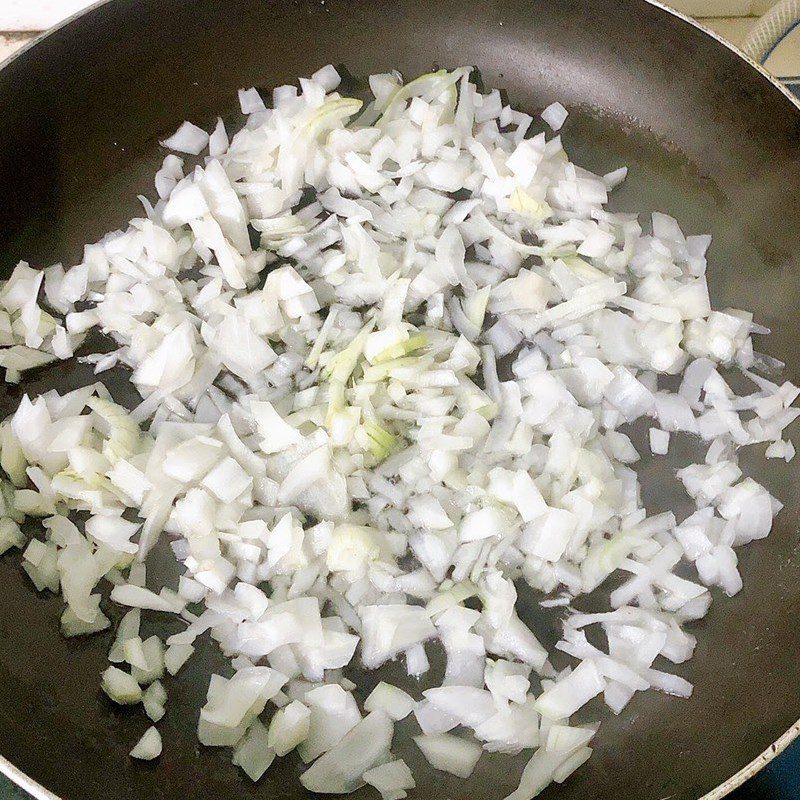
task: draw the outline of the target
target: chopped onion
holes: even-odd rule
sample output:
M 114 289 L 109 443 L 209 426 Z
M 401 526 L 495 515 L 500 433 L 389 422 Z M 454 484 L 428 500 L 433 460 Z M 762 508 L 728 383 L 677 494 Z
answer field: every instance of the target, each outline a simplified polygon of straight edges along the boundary
M 396 722 L 408 716 L 413 710 L 416 704 L 413 698 L 401 689 L 381 681 L 367 698 L 364 704 L 365 710 L 369 712 L 379 710 L 384 712 L 392 720 Z
M 399 800 L 415 785 L 408 767 L 391 753 L 394 723 L 406 719 L 423 732 L 414 741 L 432 767 L 466 779 L 483 752 L 529 753 L 514 800 L 529 800 L 554 781 L 562 782 L 589 757 L 597 725 L 576 725 L 569 720 L 587 704 L 620 714 L 638 690 L 690 697 L 693 686 L 679 675 L 653 666 L 664 658 L 682 664 L 694 653 L 692 622 L 708 613 L 713 586 L 732 596 L 743 588 L 737 548 L 768 535 L 782 503 L 742 471 L 740 449 L 764 443 L 767 458 L 794 457 L 784 431 L 799 415 L 800 388 L 774 378 L 782 364 L 753 350 L 752 335 L 769 332 L 742 309 L 712 310 L 705 274 L 710 237 L 684 234 L 675 218 L 608 211 L 609 193 L 625 180 L 627 168 L 596 175 L 570 161 L 559 135 L 568 110 L 555 102 L 542 112 L 542 123 L 504 103 L 498 90 L 481 93 L 466 69 L 440 70 L 407 82 L 397 73 L 370 76 L 371 102 L 340 95 L 341 77 L 329 64 L 295 86 L 276 87 L 269 106 L 255 88 L 238 93 L 246 124 L 231 136 L 219 118 L 211 134 L 188 121 L 162 143 L 179 154 L 168 154 L 154 178 L 157 200 L 142 197 L 143 214 L 89 246 L 78 264 L 39 270 L 21 261 L 0 287 L 0 363 L 10 384 L 29 370 L 78 356 L 98 372 L 123 367 L 140 400 L 127 410 L 99 383 L 21 398 L 14 414 L 0 423 L 0 553 L 20 548 L 22 566 L 37 591 L 61 592 L 61 631 L 83 637 L 111 627 L 101 589 L 111 583 L 110 602 L 123 607 L 101 688 L 115 703 L 141 705 L 155 723 L 166 714 L 164 674 L 177 675 L 203 639 L 212 639 L 230 663 L 229 677 L 212 675 L 197 737 L 203 745 L 233 748 L 233 762 L 257 782 L 275 759 L 296 750 L 307 766 L 301 783 L 314 792 L 348 792 L 372 784 L 386 800 Z M 698 447 L 696 463 L 681 463 L 676 475 L 694 506 L 679 520 L 674 513 L 649 514 L 637 441 L 646 433 L 652 454 L 681 456 Z M 541 629 L 569 664 L 560 672 L 529 625 L 530 590 L 542 593 L 533 606 L 564 608 L 561 631 Z M 440 676 L 430 665 L 444 652 L 442 685 L 378 679 L 400 671 Z M 180 626 L 165 641 L 146 634 L 149 616 L 169 613 Z M 161 737 L 152 727 L 130 754 L 153 759 L 161 752 Z M 369 693 L 349 679 L 356 661 L 381 672 Z M 177 571 L 148 569 L 151 552 L 172 554 Z M 577 613 L 581 595 L 595 592 L 604 612 Z M 107 337 L 107 352 L 85 352 L 94 329 Z
M 408 795 L 406 790 L 415 788 L 416 785 L 410 770 L 402 759 L 385 763 L 366 771 L 363 776 L 365 782 L 375 787 L 380 793 L 383 800 L 401 800 Z
M 202 129 L 190 122 L 186 121 L 179 128 L 176 132 L 161 143 L 163 146 L 175 151 L 195 155 L 199 155 L 206 146 L 208 142 L 209 138 L 208 134 Z
M 554 131 L 560 130 L 567 118 L 568 113 L 564 106 L 560 103 L 556 102 L 548 106 L 541 114 L 542 117 Z
M 101 688 L 114 702 L 125 705 L 132 705 L 140 702 L 142 695 L 141 688 L 133 676 L 111 665 L 104 672 L 102 677 Z
M 440 734 L 416 736 L 414 741 L 433 768 L 453 774 L 461 778 L 468 778 L 472 773 L 482 753 L 482 747 L 476 743 L 445 733 Z
M 150 727 L 141 738 L 130 752 L 130 757 L 140 760 L 152 760 L 158 757 L 162 751 L 162 742 L 161 735 L 155 727 Z
M 268 735 L 267 730 L 257 718 L 250 725 L 246 733 L 234 750 L 233 763 L 240 767 L 248 776 L 254 782 L 258 781 L 273 762 L 276 754 L 268 745 Z
M 371 713 L 342 738 L 340 742 L 318 760 L 301 777 L 301 784 L 311 792 L 336 794 L 352 792 L 364 783 L 363 774 L 388 754 L 392 739 L 393 727 L 389 718 L 380 710 Z

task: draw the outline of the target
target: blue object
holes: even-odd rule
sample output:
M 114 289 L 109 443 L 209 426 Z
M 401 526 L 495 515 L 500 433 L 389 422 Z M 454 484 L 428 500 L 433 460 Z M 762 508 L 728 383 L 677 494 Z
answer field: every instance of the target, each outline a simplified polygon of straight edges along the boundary
M 764 65 L 768 59 L 779 45 L 800 25 L 800 20 L 799 20 L 786 30 L 783 34 L 770 48 L 760 62 Z
M 800 796 L 800 739 L 798 739 L 759 773 L 730 795 L 730 800 L 797 800 Z
M 783 79 L 784 83 L 790 91 L 800 98 L 800 76 Z
M 29 796 L 10 781 L 4 776 L 0 774 L 0 800 L 32 800 Z

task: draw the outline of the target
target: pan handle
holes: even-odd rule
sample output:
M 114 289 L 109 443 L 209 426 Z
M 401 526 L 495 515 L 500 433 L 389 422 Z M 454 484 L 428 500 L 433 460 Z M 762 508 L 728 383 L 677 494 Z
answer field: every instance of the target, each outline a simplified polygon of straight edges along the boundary
M 796 27 L 800 24 L 800 0 L 779 0 L 755 25 L 743 42 L 740 49 L 748 56 L 757 62 L 763 64 L 780 42 Z

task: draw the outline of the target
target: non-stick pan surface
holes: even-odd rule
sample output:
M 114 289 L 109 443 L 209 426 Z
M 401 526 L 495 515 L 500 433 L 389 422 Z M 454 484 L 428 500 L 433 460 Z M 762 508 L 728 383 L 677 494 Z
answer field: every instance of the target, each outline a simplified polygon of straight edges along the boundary
M 688 233 L 713 232 L 709 280 L 716 305 L 753 309 L 757 320 L 775 330 L 762 349 L 790 364 L 787 377 L 798 381 L 800 314 L 800 112 L 764 75 L 692 24 L 640 0 L 400 0 L 367 2 L 363 0 L 117 0 L 95 9 L 49 36 L 0 70 L 0 264 L 5 275 L 21 257 L 40 267 L 59 260 L 77 264 L 82 245 L 123 224 L 137 209 L 137 193 L 153 193 L 148 181 L 163 156 L 157 142 L 185 118 L 208 125 L 218 113 L 234 113 L 238 87 L 271 87 L 333 62 L 357 78 L 394 68 L 413 76 L 436 66 L 477 65 L 486 84 L 503 88 L 519 107 L 535 112 L 557 98 L 572 110 L 563 135 L 573 157 L 596 171 L 630 165 L 630 179 L 614 201 L 616 208 L 659 209 L 679 217 Z M 718 598 L 707 618 L 692 628 L 700 640 L 695 659 L 679 671 L 696 685 L 690 701 L 652 693 L 638 695 L 621 716 L 604 722 L 593 759 L 561 787 L 550 787 L 544 797 L 565 800 L 681 800 L 698 797 L 718 785 L 767 747 L 800 716 L 800 554 L 797 547 L 800 464 L 766 464 L 759 453 L 743 460 L 786 505 L 771 537 L 739 552 L 745 589 L 733 599 Z M 0 561 L 0 754 L 52 791 L 68 800 L 162 800 L 302 797 L 297 759 L 281 759 L 255 787 L 241 777 L 227 753 L 198 747 L 194 727 L 210 669 L 223 663 L 211 646 L 170 685 L 162 756 L 156 764 L 133 764 L 126 754 L 148 723 L 140 712 L 114 709 L 97 690 L 111 634 L 65 642 L 58 633 L 59 599 L 36 596 L 13 555 Z M 500 799 L 515 786 L 526 757 L 486 756 L 468 783 L 425 768 L 407 742 L 410 726 L 399 734 L 400 748 L 418 773 L 418 798 Z M 91 378 L 87 368 L 71 364 L 15 389 L 2 388 L 2 415 L 14 409 L 22 390 L 66 389 Z M 687 506 L 664 464 L 645 465 L 649 507 L 686 513 Z M 543 618 L 532 601 L 527 618 L 538 634 L 553 639 L 556 616 Z M 118 400 L 135 399 L 123 373 L 105 376 Z

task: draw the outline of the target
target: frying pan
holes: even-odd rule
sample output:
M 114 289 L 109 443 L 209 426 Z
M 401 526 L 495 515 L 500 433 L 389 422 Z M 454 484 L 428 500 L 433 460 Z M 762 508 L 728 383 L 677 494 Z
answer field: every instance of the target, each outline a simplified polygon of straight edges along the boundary
M 0 70 L 0 261 L 6 275 L 20 257 L 36 265 L 79 262 L 82 246 L 137 214 L 136 195 L 150 190 L 150 178 L 163 156 L 157 142 L 185 119 L 208 125 L 218 113 L 234 115 L 237 88 L 272 87 L 331 63 L 345 67 L 355 88 L 366 75 L 396 67 L 410 77 L 438 66 L 477 65 L 485 85 L 501 87 L 516 105 L 533 113 L 558 98 L 572 111 L 563 135 L 573 159 L 598 172 L 629 164 L 631 177 L 614 199 L 615 209 L 660 209 L 677 217 L 689 233 L 713 232 L 709 280 L 716 306 L 750 308 L 774 332 L 760 348 L 789 364 L 787 377 L 797 382 L 800 293 L 800 111 L 767 75 L 683 18 L 642 0 L 281 0 L 121 0 L 102 4 L 52 33 Z M 745 590 L 732 599 L 718 597 L 708 617 L 692 627 L 699 640 L 696 657 L 679 671 L 696 685 L 692 699 L 679 701 L 654 692 L 638 695 L 619 718 L 605 714 L 594 757 L 563 785 L 550 787 L 543 796 L 563 800 L 674 800 L 721 795 L 739 779 L 728 780 L 800 719 L 800 550 L 798 546 L 800 459 L 789 465 L 763 461 L 763 451 L 742 457 L 745 467 L 786 503 L 770 537 L 739 551 Z M 58 633 L 59 598 L 36 596 L 13 556 L 0 559 L 0 740 L 1 768 L 38 796 L 77 800 L 158 800 L 305 797 L 297 779 L 302 767 L 292 756 L 279 760 L 257 786 L 243 780 L 225 752 L 198 747 L 194 728 L 210 670 L 223 668 L 221 657 L 209 645 L 169 687 L 168 715 L 161 724 L 166 749 L 157 764 L 133 764 L 126 754 L 148 724 L 141 713 L 112 707 L 97 690 L 111 634 L 65 642 Z M 425 768 L 401 731 L 397 748 L 416 770 L 418 798 L 501 798 L 515 787 L 526 757 L 485 756 L 467 783 Z M 22 391 L 65 390 L 92 379 L 87 367 L 70 362 L 1 391 L 2 415 L 14 410 Z M 688 507 L 662 464 L 642 464 L 648 508 L 685 514 Z M 556 618 L 544 618 L 533 602 L 524 616 L 542 638 L 555 636 Z M 135 401 L 124 372 L 103 376 L 118 401 Z M 368 692 L 377 676 L 358 678 Z

